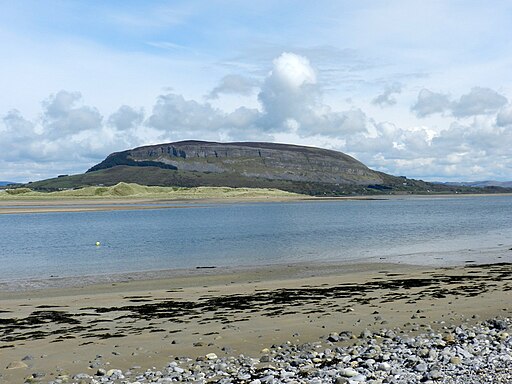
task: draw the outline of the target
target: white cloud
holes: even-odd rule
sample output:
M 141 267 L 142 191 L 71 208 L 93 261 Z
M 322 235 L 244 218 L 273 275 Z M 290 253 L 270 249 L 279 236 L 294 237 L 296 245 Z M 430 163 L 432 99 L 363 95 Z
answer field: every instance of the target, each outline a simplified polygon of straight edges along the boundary
M 411 109 L 419 117 L 425 117 L 432 114 L 450 111 L 453 116 L 459 118 L 468 117 L 483 114 L 488 114 L 496 112 L 508 102 L 506 97 L 489 88 L 481 87 L 473 87 L 469 93 L 462 95 L 458 101 L 452 101 L 448 95 L 440 93 L 435 93 L 427 89 L 423 89 L 419 92 L 417 100 Z
M 208 99 L 217 99 L 220 94 L 229 94 L 248 95 L 252 94 L 254 89 L 257 85 L 257 81 L 253 79 L 243 76 L 235 74 L 230 74 L 222 77 L 220 84 L 213 89 L 207 96 Z
M 109 124 L 121 131 L 125 131 L 131 129 L 135 129 L 140 126 L 144 118 L 144 113 L 142 109 L 137 110 L 129 106 L 123 105 L 114 113 L 110 116 L 108 120 Z
M 276 58 L 262 83 L 258 94 L 259 108 L 252 108 L 242 105 L 227 112 L 207 102 L 194 100 L 177 93 L 168 93 L 158 96 L 148 115 L 140 108 L 123 105 L 105 119 L 96 107 L 85 104 L 80 92 L 59 91 L 42 102 L 42 110 L 36 119 L 28 119 L 15 109 L 4 115 L 0 127 L 1 165 L 8 160 L 21 169 L 31 167 L 35 178 L 51 177 L 57 174 L 82 172 L 112 152 L 146 144 L 187 139 L 226 141 L 248 140 L 255 141 L 286 141 L 299 144 L 315 144 L 347 152 L 375 169 L 394 174 L 427 179 L 457 178 L 479 179 L 474 173 L 506 179 L 512 168 L 508 145 L 512 140 L 512 110 L 505 97 L 490 89 L 476 87 L 455 102 L 447 95 L 422 89 L 412 110 L 418 116 L 425 117 L 442 112 L 442 122 L 450 122 L 434 129 L 428 125 L 403 125 L 394 121 L 377 121 L 355 103 L 351 108 L 336 108 L 324 102 L 325 90 L 319 82 L 315 68 L 305 57 L 291 53 L 283 53 Z M 242 93 L 249 89 L 239 79 L 224 76 L 216 91 L 217 95 L 230 91 Z M 403 88 L 393 85 L 385 89 L 378 104 L 387 105 L 392 104 L 392 95 Z M 3 178 L 11 178 L 13 165 L 4 167 Z
M 379 105 L 380 107 L 391 106 L 396 104 L 397 102 L 393 95 L 401 93 L 402 88 L 399 83 L 393 83 L 393 84 L 386 86 L 382 94 L 378 95 L 372 100 L 372 104 Z
M 512 131 L 497 125 L 494 116 L 481 115 L 474 118 L 470 123 L 464 124 L 454 122 L 440 132 L 435 133 L 427 127 L 401 128 L 389 123 L 378 123 L 373 128 L 374 132 L 373 136 L 363 135 L 354 135 L 347 140 L 346 148 L 351 148 L 357 158 L 362 160 L 368 165 L 376 169 L 398 175 L 435 180 L 448 180 L 454 178 L 461 180 L 475 180 L 485 178 L 493 178 L 504 179 L 510 178 L 510 171 L 512 167 L 512 159 L 509 155 L 509 144 L 512 140 Z
M 208 103 L 202 103 L 192 100 L 186 100 L 182 95 L 172 94 L 160 95 L 146 124 L 162 132 L 166 132 L 171 136 L 187 134 L 191 137 L 195 137 L 199 135 L 205 135 L 210 137 L 223 127 L 223 120 L 221 112 L 215 109 Z
M 285 52 L 273 61 L 273 67 L 265 80 L 258 98 L 261 103 L 263 112 L 257 124 L 266 132 L 274 132 L 294 130 L 301 136 L 312 136 L 319 134 L 330 136 L 338 136 L 344 133 L 349 133 L 366 130 L 366 116 L 359 108 L 343 112 L 334 112 L 331 107 L 323 103 L 321 86 L 317 82 L 316 73 L 307 58 L 291 53 Z M 290 121 L 294 122 L 291 126 Z
M 65 136 L 87 130 L 94 130 L 102 126 L 102 117 L 96 108 L 85 106 L 75 106 L 81 99 L 81 94 L 78 92 L 61 91 L 53 95 L 43 103 L 44 108 L 42 125 L 46 136 L 53 139 L 61 138 Z
M 507 98 L 491 89 L 482 87 L 473 87 L 469 93 L 461 96 L 459 101 L 455 103 L 452 108 L 452 112 L 455 117 L 464 117 L 495 112 L 508 103 Z
M 425 117 L 432 114 L 438 113 L 442 113 L 449 109 L 451 105 L 451 102 L 448 95 L 440 93 L 436 93 L 431 91 L 427 89 L 422 89 L 419 93 L 416 103 L 410 108 L 419 117 Z
M 496 122 L 498 126 L 505 126 L 512 125 L 512 105 L 508 105 L 504 106 L 499 112 L 496 119 Z

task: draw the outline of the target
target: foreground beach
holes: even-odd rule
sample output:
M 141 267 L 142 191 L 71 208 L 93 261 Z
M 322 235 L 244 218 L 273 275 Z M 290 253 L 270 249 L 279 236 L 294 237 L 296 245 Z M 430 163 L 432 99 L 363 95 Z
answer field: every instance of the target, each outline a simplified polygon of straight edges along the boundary
M 455 327 L 468 327 L 488 319 L 504 319 L 494 338 L 510 358 L 511 341 L 506 331 L 511 310 L 512 264 L 504 263 L 492 265 L 438 268 L 418 267 L 394 264 L 324 265 L 288 265 L 242 269 L 201 269 L 155 274 L 138 274 L 104 277 L 103 281 L 94 280 L 58 279 L 37 285 L 25 285 L 24 291 L 10 292 L 5 289 L 0 293 L 1 381 L 6 383 L 39 382 L 151 382 L 140 375 L 148 369 L 161 372 L 171 362 L 181 371 L 181 365 L 223 363 L 218 359 L 241 355 L 258 359 L 257 368 L 277 369 L 285 363 L 278 357 L 282 350 L 271 346 L 319 343 L 308 348 L 316 352 L 361 344 L 390 329 L 397 335 L 411 337 L 420 333 L 437 332 L 455 347 L 459 344 Z M 355 381 L 365 366 L 349 361 L 338 363 L 355 370 L 347 372 L 347 380 Z M 251 382 L 255 376 L 248 375 L 229 381 L 216 373 L 210 382 Z M 308 382 L 315 377 L 291 375 L 288 381 Z M 461 353 L 454 353 L 447 363 L 463 364 Z M 427 361 L 426 372 L 416 371 L 421 378 L 431 371 Z M 325 355 L 311 364 L 325 365 Z M 509 359 L 503 363 L 509 372 L 512 365 Z M 369 376 L 362 382 L 372 382 Z

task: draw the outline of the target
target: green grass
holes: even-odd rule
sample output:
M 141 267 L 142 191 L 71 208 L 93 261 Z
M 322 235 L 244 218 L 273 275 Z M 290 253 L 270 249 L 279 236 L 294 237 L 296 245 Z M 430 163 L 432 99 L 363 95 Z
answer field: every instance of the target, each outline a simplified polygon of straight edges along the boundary
M 82 198 L 89 199 L 141 198 L 158 199 L 224 199 L 228 198 L 241 199 L 268 198 L 287 198 L 300 197 L 302 195 L 269 188 L 241 188 L 219 187 L 194 187 L 190 188 L 182 187 L 171 187 L 145 186 L 133 183 L 127 183 L 121 182 L 113 186 L 90 186 L 78 189 L 74 189 L 50 192 L 43 192 L 35 191 L 29 188 L 8 189 L 4 193 L 0 193 L 0 200 L 11 200 L 34 199 L 40 200 L 51 199 L 78 199 Z

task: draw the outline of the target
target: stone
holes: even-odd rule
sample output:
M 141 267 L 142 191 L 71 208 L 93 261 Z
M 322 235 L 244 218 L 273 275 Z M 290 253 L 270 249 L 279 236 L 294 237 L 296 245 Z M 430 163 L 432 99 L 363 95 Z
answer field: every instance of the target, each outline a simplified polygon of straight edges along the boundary
M 360 337 L 361 338 L 372 338 L 373 334 L 372 332 L 367 329 L 365 329 L 365 330 L 361 332 Z
M 351 368 L 345 368 L 340 370 L 340 374 L 345 377 L 353 377 L 358 375 L 358 372 Z
M 206 359 L 210 360 L 214 360 L 218 358 L 216 354 L 214 353 L 209 353 L 205 355 Z
M 449 333 L 450 334 L 445 335 L 443 338 L 444 341 L 448 343 L 453 343 L 455 342 L 455 338 L 453 334 Z
M 73 376 L 73 380 L 85 380 L 93 378 L 89 375 L 84 373 L 80 373 Z
M 391 366 L 390 364 L 386 362 L 382 362 L 377 365 L 377 369 L 380 370 L 385 371 L 389 371 L 391 370 Z
M 430 373 L 430 377 L 435 380 L 440 379 L 443 377 L 442 373 L 438 370 L 432 370 Z
M 260 357 L 259 361 L 263 363 L 271 362 L 269 361 L 271 360 L 269 355 L 264 355 Z
M 14 369 L 19 369 L 28 368 L 28 365 L 21 361 L 16 361 L 9 363 L 6 368 L 7 369 L 11 370 Z

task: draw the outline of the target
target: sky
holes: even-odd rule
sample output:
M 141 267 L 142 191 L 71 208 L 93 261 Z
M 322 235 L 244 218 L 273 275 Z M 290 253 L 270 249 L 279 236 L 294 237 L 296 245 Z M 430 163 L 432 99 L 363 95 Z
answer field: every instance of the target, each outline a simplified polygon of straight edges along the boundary
M 214 141 L 266 141 L 315 146 L 346 152 L 371 168 L 396 175 L 432 181 L 512 180 L 512 1 L 431 0 L 375 1 L 358 0 L 318 1 L 259 0 L 255 1 L 188 0 L 184 1 L 0 0 L 0 180 L 23 182 L 83 172 L 113 152 L 140 146 L 191 139 Z

